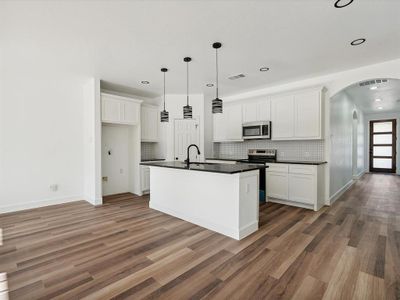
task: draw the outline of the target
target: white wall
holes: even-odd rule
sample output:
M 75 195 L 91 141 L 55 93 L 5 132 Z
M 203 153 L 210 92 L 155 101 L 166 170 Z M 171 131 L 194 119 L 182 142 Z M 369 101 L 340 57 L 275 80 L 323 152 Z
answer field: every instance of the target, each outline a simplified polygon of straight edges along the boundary
M 130 126 L 122 125 L 102 124 L 102 177 L 106 176 L 109 180 L 103 181 L 102 190 L 103 195 L 109 195 L 128 192 L 129 190 L 129 154 Z M 111 154 L 107 154 L 109 150 Z
M 332 150 L 330 157 L 330 190 L 329 194 L 330 198 L 340 191 L 353 180 L 352 165 L 352 146 L 353 112 L 354 105 L 352 101 L 346 93 L 342 92 L 331 99 L 330 116 L 330 146 Z
M 330 188 L 329 195 L 331 199 L 335 198 L 341 192 L 352 183 L 354 178 L 362 175 L 365 171 L 365 139 L 364 135 L 365 129 L 364 115 L 360 109 L 355 105 L 354 101 L 344 90 L 330 99 L 330 146 L 331 150 L 329 159 L 330 163 L 329 173 L 330 183 Z M 354 126 L 353 114 L 357 114 L 357 126 Z M 355 152 L 353 149 L 353 142 L 356 142 Z M 355 175 L 353 171 L 357 172 Z
M 367 157 L 365 154 L 365 149 L 367 145 L 365 137 L 365 133 L 367 130 L 365 124 L 365 114 L 356 106 L 355 105 L 355 109 L 357 112 L 358 119 L 357 134 L 357 177 L 361 176 L 367 169 Z
M 364 138 L 365 136 L 366 144 L 365 150 L 366 162 L 366 169 L 369 170 L 369 149 L 370 145 L 369 140 L 369 136 L 370 132 L 369 127 L 369 122 L 372 120 L 397 119 L 397 126 L 396 130 L 397 134 L 397 143 L 396 148 L 397 152 L 396 159 L 397 160 L 396 165 L 396 172 L 399 176 L 400 174 L 400 137 L 400 113 L 398 112 L 394 112 L 392 113 L 388 113 L 366 114 L 365 117 L 365 126 L 366 128 Z
M 7 76 L 2 78 L 3 90 L 1 101 L 1 123 L 2 131 L 1 140 L 2 150 L 0 160 L 1 169 L 0 212 L 4 212 L 62 202 L 83 199 L 84 176 L 83 145 L 83 92 L 82 87 L 85 81 L 69 74 L 53 72 L 47 75 L 31 72 L 22 68 L 12 59 L 5 62 Z M 52 184 L 58 184 L 58 191 L 54 192 L 49 189 Z
M 167 161 L 170 160 L 174 160 L 174 119 L 183 119 L 183 106 L 186 105 L 186 95 L 179 94 L 171 95 L 166 95 L 166 109 L 169 113 L 169 122 L 164 122 L 160 124 L 160 129 L 161 141 L 159 147 L 160 147 L 159 151 L 163 154 L 161 157 L 165 157 Z M 205 129 L 204 120 L 204 98 L 203 94 L 191 94 L 189 100 L 193 110 L 193 118 L 199 119 L 200 133 L 200 145 L 198 145 L 202 154 L 200 156 L 202 160 L 204 157 L 204 127 Z M 163 109 L 161 104 L 160 106 L 160 111 Z
M 83 139 L 84 147 L 84 199 L 94 205 L 102 205 L 101 172 L 101 110 L 100 87 L 100 80 L 96 78 L 90 78 L 83 87 L 84 99 L 84 110 L 83 123 L 84 141 Z

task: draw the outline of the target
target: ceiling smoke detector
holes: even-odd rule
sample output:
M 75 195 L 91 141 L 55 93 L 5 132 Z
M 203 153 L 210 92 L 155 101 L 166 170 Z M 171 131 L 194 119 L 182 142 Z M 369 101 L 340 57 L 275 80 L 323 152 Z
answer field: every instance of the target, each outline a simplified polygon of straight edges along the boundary
M 237 74 L 239 75 L 234 75 L 227 78 L 231 80 L 236 80 L 242 78 L 246 77 L 245 76 L 244 74 Z

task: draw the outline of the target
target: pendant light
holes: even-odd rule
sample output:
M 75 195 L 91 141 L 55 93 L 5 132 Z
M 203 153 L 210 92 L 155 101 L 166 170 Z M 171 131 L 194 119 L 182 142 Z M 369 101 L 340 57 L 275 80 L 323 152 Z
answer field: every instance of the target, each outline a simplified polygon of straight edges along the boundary
M 220 100 L 218 91 L 219 93 L 218 74 L 218 49 L 221 48 L 222 44 L 218 42 L 214 42 L 212 46 L 216 51 L 216 98 L 212 100 L 212 112 L 213 114 L 218 113 L 222 113 L 223 111 L 223 103 L 221 99 Z
M 184 63 L 185 61 L 187 65 L 187 105 L 183 107 L 183 115 L 184 119 L 192 119 L 192 106 L 189 106 L 189 63 L 192 59 L 189 57 L 185 57 L 184 59 Z
M 161 68 L 161 72 L 163 72 L 163 81 L 164 85 L 163 94 L 164 108 L 162 112 L 161 110 L 160 117 L 161 122 L 169 122 L 169 114 L 167 110 L 166 112 L 165 105 L 165 73 L 169 70 L 166 68 Z

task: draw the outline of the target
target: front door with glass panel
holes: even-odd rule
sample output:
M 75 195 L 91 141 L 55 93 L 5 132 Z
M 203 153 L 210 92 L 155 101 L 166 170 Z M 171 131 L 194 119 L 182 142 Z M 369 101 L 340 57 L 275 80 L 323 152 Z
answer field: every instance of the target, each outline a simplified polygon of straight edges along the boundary
M 396 173 L 396 120 L 379 120 L 377 121 L 370 121 L 370 172 L 377 172 Z

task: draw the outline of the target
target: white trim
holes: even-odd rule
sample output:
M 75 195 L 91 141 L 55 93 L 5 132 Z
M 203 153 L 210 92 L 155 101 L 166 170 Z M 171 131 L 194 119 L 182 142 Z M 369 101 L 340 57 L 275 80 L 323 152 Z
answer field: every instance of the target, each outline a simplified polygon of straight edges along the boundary
M 354 181 L 355 180 L 359 180 L 367 171 L 366 169 L 360 172 L 360 173 L 353 176 Z
M 136 99 L 132 97 L 118 95 L 106 92 L 101 92 L 101 96 L 111 97 L 116 99 L 128 101 L 133 102 L 139 104 L 140 104 L 144 101 L 142 100 Z
M 347 191 L 355 182 L 356 181 L 352 179 L 344 186 L 333 195 L 330 198 L 330 205 L 331 205 Z
M 273 198 L 272 197 L 267 199 L 267 202 L 277 203 L 280 204 L 293 206 L 300 207 L 302 208 L 315 210 L 314 208 L 314 204 L 310 204 L 293 201 L 288 200 L 284 200 L 275 198 Z
M 55 198 L 51 198 L 43 200 L 27 202 L 19 204 L 13 205 L 4 206 L 0 206 L 0 213 L 6 213 L 18 211 L 35 208 L 44 207 L 46 206 L 60 204 L 72 202 L 85 200 L 85 197 L 84 197 L 80 195 L 76 195 L 78 196 L 61 197 Z
M 238 236 L 239 234 L 239 240 L 244 238 L 258 230 L 258 221 L 256 221 L 254 222 L 241 227 Z
M 237 230 L 207 221 L 206 219 L 200 218 L 194 215 L 190 215 L 170 208 L 163 205 L 150 200 L 149 205 L 150 208 L 167 214 L 178 218 L 205 228 L 222 234 L 230 237 L 234 239 L 239 240 L 254 232 L 258 229 L 258 222 L 255 222 L 242 227 L 238 230 Z

